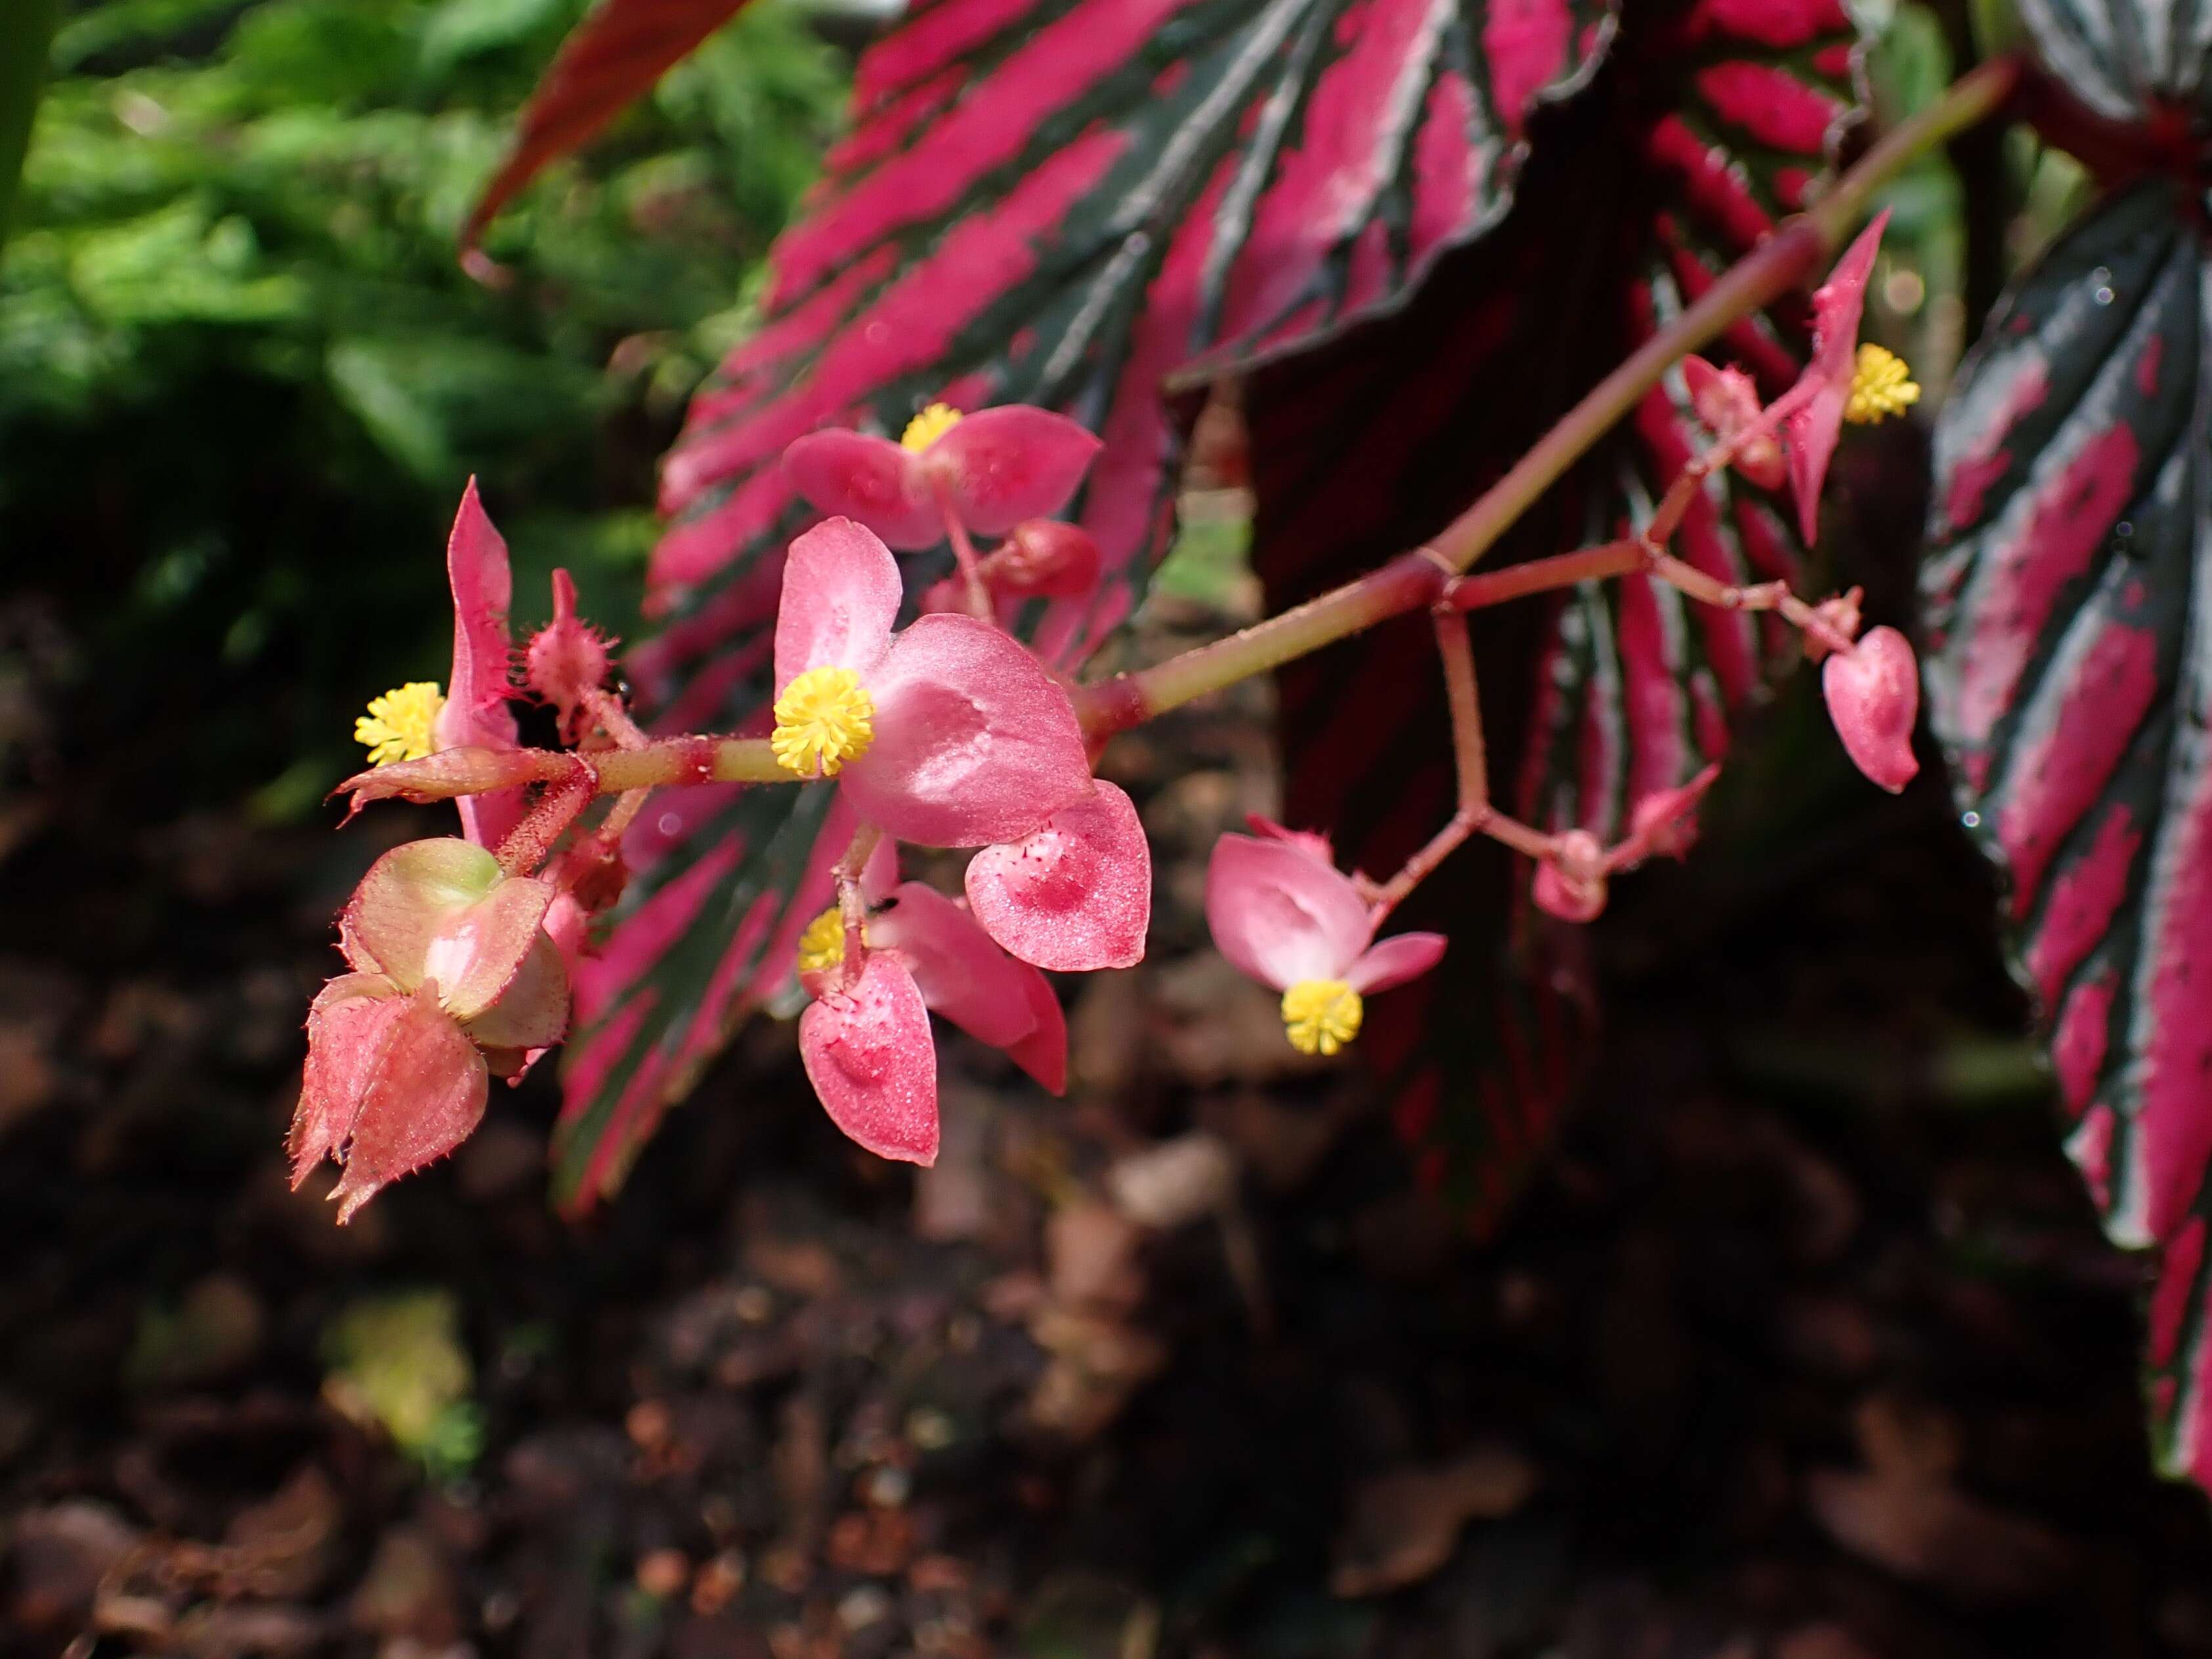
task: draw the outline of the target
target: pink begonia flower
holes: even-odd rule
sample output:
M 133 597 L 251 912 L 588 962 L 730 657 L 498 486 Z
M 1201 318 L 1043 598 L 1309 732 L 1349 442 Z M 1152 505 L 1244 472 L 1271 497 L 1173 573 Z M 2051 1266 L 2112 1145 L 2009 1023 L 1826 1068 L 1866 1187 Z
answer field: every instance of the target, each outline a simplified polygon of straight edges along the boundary
M 1606 862 L 1601 845 L 1589 831 L 1572 829 L 1559 835 L 1558 855 L 1539 861 L 1532 885 L 1532 897 L 1539 908 L 1564 920 L 1581 923 L 1593 921 L 1605 908 L 1607 894 Z
M 1027 519 L 1049 519 L 1067 503 L 1102 445 L 1097 437 L 1068 417 L 1027 405 L 1002 405 L 967 415 L 935 403 L 914 418 L 898 441 L 841 428 L 826 428 L 796 440 L 784 453 L 785 474 L 793 486 L 820 511 L 855 520 L 900 551 L 926 550 L 945 539 L 946 510 L 971 534 L 1003 535 Z
M 295 1188 L 325 1156 L 342 1163 L 344 1172 L 334 1192 L 343 1223 L 382 1186 L 451 1152 L 481 1120 L 491 1070 L 511 1075 L 524 1066 L 526 1054 L 559 1041 L 568 1023 L 568 980 L 560 950 L 543 927 L 555 896 L 550 883 L 506 877 L 489 852 L 456 837 L 405 844 L 378 860 L 340 918 L 341 945 L 353 971 L 327 983 L 309 1012 L 309 1054 L 289 1143 Z
M 1712 762 L 1681 787 L 1650 791 L 1639 799 L 1632 812 L 1630 834 L 1626 841 L 1606 858 L 1613 869 L 1628 868 L 1654 855 L 1682 859 L 1695 844 L 1698 833 L 1697 806 L 1719 775 L 1719 763 Z
M 1037 830 L 1018 841 L 986 847 L 969 862 L 963 884 L 975 919 L 999 945 L 1026 963 L 1060 972 L 1129 967 L 1142 959 L 1150 917 L 1152 881 L 1149 846 L 1133 801 L 1120 787 L 1100 780 L 1091 793 L 1060 808 Z
M 474 477 L 466 483 L 449 539 L 447 564 L 454 611 L 454 639 L 451 673 L 434 730 L 438 748 L 475 747 L 511 753 L 521 748 L 516 719 L 507 702 L 512 650 L 508 623 L 513 581 L 507 548 L 483 507 Z M 522 788 L 462 796 L 457 803 L 467 838 L 480 847 L 495 848 L 526 811 Z
M 833 518 L 793 540 L 787 553 L 775 641 L 775 756 L 800 778 L 836 777 L 858 817 L 902 841 L 940 847 L 974 847 L 1020 838 L 1091 787 L 1087 754 L 1070 696 L 1027 650 L 998 629 L 969 616 L 925 615 L 893 636 L 902 588 L 895 560 L 876 534 L 845 518 Z
M 1881 626 L 1868 631 L 1849 651 L 1831 653 L 1822 669 L 1823 694 L 1832 720 L 1849 756 L 1864 775 L 1887 791 L 1898 793 L 1916 775 L 1919 767 L 1911 745 L 1917 712 L 1919 685 L 1915 653 L 1904 635 L 1893 627 Z
M 1683 358 L 1682 368 L 1694 414 L 1723 444 L 1755 428 L 1759 421 L 1763 407 L 1755 384 L 1748 374 L 1733 367 L 1718 368 L 1694 354 Z M 1780 439 L 1768 430 L 1744 441 L 1729 463 L 1742 476 L 1762 489 L 1777 489 L 1786 481 L 1786 465 Z
M 1356 1037 L 1364 1021 L 1364 997 L 1407 982 L 1431 969 L 1445 951 L 1445 936 L 1432 933 L 1407 933 L 1376 942 L 1374 914 L 1351 879 L 1296 841 L 1227 834 L 1218 840 L 1209 863 L 1205 907 L 1215 945 L 1237 969 L 1282 993 L 1281 1012 L 1291 1046 L 1306 1054 L 1334 1054 Z
M 1920 395 L 1901 361 L 1881 346 L 1857 343 L 1865 294 L 1889 210 L 1885 208 L 1850 245 L 1814 297 L 1814 347 L 1812 358 L 1791 397 L 1796 406 L 1784 422 L 1790 473 L 1803 539 L 1809 545 L 1816 539 L 1820 496 L 1844 421 L 1869 423 L 1908 408 Z

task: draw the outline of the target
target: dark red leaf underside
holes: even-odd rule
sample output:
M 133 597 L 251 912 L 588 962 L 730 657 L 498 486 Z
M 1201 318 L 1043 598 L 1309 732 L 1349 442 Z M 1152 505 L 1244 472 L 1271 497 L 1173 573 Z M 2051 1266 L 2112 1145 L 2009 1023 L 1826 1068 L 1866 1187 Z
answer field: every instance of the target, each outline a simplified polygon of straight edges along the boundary
M 1856 36 L 1839 3 L 1709 3 L 1635 10 L 1592 92 L 1545 126 L 1513 216 L 1498 233 L 1445 262 L 1409 310 L 1255 380 L 1248 399 L 1260 507 L 1256 551 L 1272 605 L 1303 599 L 1431 535 L 1505 468 L 1577 397 L 1798 204 L 1851 106 Z M 1643 794 L 1680 782 L 1726 749 L 1733 720 L 1761 697 L 1788 642 L 1753 617 L 1687 605 L 1671 589 L 1634 577 L 1480 615 L 1477 633 L 1494 793 L 1547 826 L 1584 825 L 1612 839 Z M 1571 936 L 1527 908 L 1526 866 L 1465 854 L 1408 917 L 1454 933 L 1455 950 L 1424 996 L 1376 1000 L 1375 1053 L 1401 1066 L 1406 1114 L 1426 1164 L 1444 1147 L 1450 1178 L 1487 1218 L 1540 1149 L 1571 1087 L 1587 1005 Z M 1340 846 L 1371 871 L 1390 869 L 1450 811 L 1448 744 L 1424 623 L 1390 627 L 1281 675 L 1294 823 L 1339 824 Z M 1611 538 L 1640 519 L 1701 438 L 1674 373 L 1595 459 L 1540 507 L 1493 562 Z M 1777 498 L 1723 478 L 1697 503 L 1676 544 L 1682 557 L 1728 580 L 1795 574 L 1799 552 Z M 1795 301 L 1734 331 L 1723 349 L 1778 392 L 1802 358 L 1804 307 Z M 1462 1009 L 1509 1009 L 1522 1023 L 1510 1042 Z
M 757 729 L 783 542 L 806 520 L 782 483 L 779 458 L 792 439 L 828 423 L 894 434 L 927 402 L 1044 404 L 1079 416 L 1107 442 L 1077 511 L 1103 547 L 1108 575 L 1091 600 L 1040 606 L 1032 636 L 1055 661 L 1074 664 L 1127 616 L 1170 532 L 1183 431 L 1167 396 L 1168 378 L 1254 355 L 1279 355 L 1398 303 L 1443 251 L 1483 233 L 1505 210 L 1525 159 L 1530 113 L 1583 82 L 1613 30 L 1601 0 L 939 0 L 918 8 L 860 63 L 852 132 L 836 149 L 805 219 L 778 240 L 763 325 L 700 392 L 664 473 L 663 504 L 673 520 L 652 569 L 665 623 L 629 660 L 664 728 Z M 631 1145 L 659 1108 L 610 1109 L 608 1089 L 665 1099 L 696 1068 L 672 1057 L 712 1052 L 746 1000 L 787 976 L 786 952 L 732 942 L 727 923 L 793 792 L 772 791 L 744 805 L 750 821 L 733 842 L 720 820 L 693 832 L 685 805 L 640 854 L 641 908 L 617 927 L 592 1029 L 573 1056 L 558 1182 L 571 1199 L 589 1201 L 628 1155 L 599 1144 L 610 1133 Z M 629 1073 L 605 1060 L 614 1048 L 648 1057 Z M 911 587 L 937 573 L 927 558 L 909 562 Z M 695 876 L 700 860 L 728 861 L 710 882 Z M 784 943 L 805 915 L 769 927 Z
M 2106 200 L 2057 245 L 1995 314 L 1939 422 L 1931 538 L 1929 702 L 1968 826 L 2008 876 L 2018 966 L 2049 1024 L 2052 1064 L 2072 1130 L 2069 1147 L 2118 1243 L 2165 1247 L 2150 1315 L 2149 1390 L 2168 1467 L 2212 1485 L 2212 1382 L 2204 1232 L 2212 1204 L 2212 422 L 2205 356 L 2211 268 L 2200 218 L 2183 186 L 2154 181 Z
M 550 162 L 584 145 L 740 9 L 746 0 L 605 0 L 570 33 L 522 111 L 507 156 L 470 214 L 459 236 L 463 250 L 472 248 L 492 216 Z

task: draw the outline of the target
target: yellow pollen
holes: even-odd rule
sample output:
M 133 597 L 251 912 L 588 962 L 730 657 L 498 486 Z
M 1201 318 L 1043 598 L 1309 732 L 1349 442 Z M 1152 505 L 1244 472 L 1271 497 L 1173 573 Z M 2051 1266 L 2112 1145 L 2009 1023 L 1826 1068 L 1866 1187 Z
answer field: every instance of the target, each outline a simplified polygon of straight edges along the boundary
M 842 910 L 834 905 L 811 921 L 801 934 L 798 945 L 798 969 L 803 973 L 820 973 L 841 966 L 845 958 L 845 929 Z
M 937 402 L 929 404 L 912 418 L 902 435 L 900 441 L 902 447 L 910 452 L 919 453 L 926 450 L 958 423 L 963 417 L 960 411 L 944 403 Z
M 1280 1008 L 1291 1047 L 1306 1054 L 1334 1055 L 1356 1037 L 1361 1027 L 1364 1007 L 1360 994 L 1344 981 L 1333 980 L 1305 980 L 1291 985 L 1283 994 Z
M 803 778 L 835 777 L 847 762 L 865 754 L 872 742 L 873 701 L 854 670 L 823 665 L 795 677 L 775 704 L 775 726 L 769 740 L 776 760 L 787 769 Z
M 1910 371 L 1901 358 L 1879 344 L 1866 341 L 1858 346 L 1854 375 L 1844 416 L 1852 423 L 1870 424 L 1902 412 L 1918 400 L 1922 388 L 1910 378 Z
M 445 702 L 436 682 L 410 682 L 369 701 L 366 714 L 356 720 L 355 738 L 368 747 L 369 763 L 374 767 L 422 758 L 436 750 L 434 724 Z

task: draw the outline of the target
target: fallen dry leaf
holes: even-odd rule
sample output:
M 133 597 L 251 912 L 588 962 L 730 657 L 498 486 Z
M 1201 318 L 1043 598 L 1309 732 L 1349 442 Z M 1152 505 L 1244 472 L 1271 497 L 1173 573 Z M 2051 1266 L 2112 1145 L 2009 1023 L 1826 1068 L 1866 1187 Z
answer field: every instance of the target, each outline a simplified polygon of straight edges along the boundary
M 1370 1480 L 1355 1494 L 1348 1522 L 1338 1538 L 1330 1588 L 1339 1596 L 1364 1596 L 1399 1588 L 1428 1577 L 1449 1559 L 1462 1528 L 1470 1520 L 1498 1518 L 1516 1511 L 1539 1484 L 1538 1470 L 1526 1457 L 1504 1447 L 1479 1447 L 1451 1462 L 1434 1468 L 1400 1468 Z

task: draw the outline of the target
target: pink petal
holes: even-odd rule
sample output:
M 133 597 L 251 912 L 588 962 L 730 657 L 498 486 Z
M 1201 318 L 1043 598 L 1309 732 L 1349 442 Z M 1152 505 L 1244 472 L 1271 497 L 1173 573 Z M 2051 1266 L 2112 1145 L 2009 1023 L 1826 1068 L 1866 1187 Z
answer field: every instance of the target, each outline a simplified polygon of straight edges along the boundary
M 431 939 L 422 961 L 422 983 L 437 985 L 441 1004 L 458 1020 L 470 1020 L 488 1011 L 514 981 L 539 940 L 552 949 L 541 927 L 556 893 L 551 883 L 532 878 L 505 879 L 483 899 L 448 918 Z
M 899 865 L 896 842 L 889 836 L 879 838 L 863 867 L 860 879 L 860 894 L 871 908 L 884 903 L 899 884 Z
M 297 1189 L 316 1163 L 339 1152 L 351 1132 L 363 1099 L 394 1028 L 405 1011 L 407 997 L 393 981 L 380 975 L 356 972 L 329 981 L 312 1003 L 307 1021 L 308 1047 L 301 1093 L 287 1140 L 293 1188 Z
M 451 1017 L 440 1007 L 426 988 L 405 1000 L 368 1084 L 343 1152 L 344 1171 L 331 1195 L 338 1203 L 337 1220 L 343 1224 L 384 1185 L 446 1156 L 480 1123 L 486 1103 L 489 1079 L 485 1061 Z
M 569 981 L 560 944 L 550 934 L 539 930 L 518 969 L 482 1012 L 464 1019 L 464 1030 L 481 1048 L 540 1051 L 561 1041 L 568 1029 L 569 1008 Z
M 1012 955 L 1038 967 L 1062 971 L 1085 971 L 1130 966 L 1142 959 L 1150 915 L 1152 882 L 1149 848 L 1135 808 L 1124 791 L 1103 780 L 1086 795 L 1056 811 L 1043 826 L 1018 842 L 985 847 L 970 862 L 964 879 L 969 902 L 984 929 Z
M 1816 539 L 1820 495 L 1838 436 L 1854 374 L 1864 293 L 1890 212 L 1885 208 L 1850 245 L 1814 297 L 1814 356 L 1800 384 L 1819 383 L 1809 402 L 1786 420 L 1790 477 L 1798 507 L 1801 532 L 1808 546 Z
M 1224 956 L 1243 973 L 1279 990 L 1307 979 L 1341 979 L 1366 947 L 1373 932 L 1368 908 L 1349 878 L 1291 842 L 1229 834 L 1217 841 L 1207 872 L 1206 915 L 1212 938 Z
M 1901 791 L 1919 769 L 1911 745 L 1920 694 L 1916 659 L 1910 644 L 1898 629 L 1882 625 L 1868 631 L 1849 652 L 1832 653 L 1823 666 L 1823 692 L 1832 721 L 1850 759 L 1869 779 L 1892 793 Z
M 1354 962 L 1345 977 L 1353 990 L 1367 995 L 1394 988 L 1428 972 L 1443 957 L 1448 944 L 1445 935 L 1431 932 L 1415 932 L 1392 936 L 1374 944 Z
M 1024 992 L 1036 1024 L 1030 1033 L 1005 1050 L 1012 1060 L 1040 1085 L 1056 1096 L 1065 1093 L 1067 1067 L 1067 1036 L 1064 1014 L 1055 992 L 1042 973 L 1025 963 L 1017 963 L 1024 976 Z
M 917 457 L 890 440 L 840 428 L 827 428 L 798 439 L 786 449 L 783 464 L 786 477 L 795 489 L 821 511 L 859 521 L 899 551 L 916 551 L 933 547 L 945 538 L 940 512 L 922 483 Z
M 922 461 L 932 477 L 941 481 L 962 523 L 971 532 L 986 535 L 1004 535 L 1024 520 L 1052 518 L 1069 501 L 1103 444 L 1079 422 L 1050 411 L 1025 405 L 1002 405 L 966 416 L 927 450 Z
M 896 890 L 896 908 L 868 921 L 869 945 L 896 951 L 906 963 L 927 1006 L 981 1042 L 1005 1049 L 1030 1034 L 1035 1025 L 1022 975 L 1035 972 L 1011 958 L 962 907 L 921 883 L 908 882 Z
M 868 684 L 875 705 L 874 744 L 841 774 L 842 784 L 860 818 L 907 842 L 940 847 L 978 846 L 1014 839 L 1035 829 L 1058 807 L 1088 792 L 1088 760 L 1079 722 L 1066 692 L 1023 646 L 988 623 L 962 615 L 922 616 L 898 636 Z
M 871 952 L 855 984 L 811 1004 L 799 1018 L 799 1048 L 807 1073 L 832 1121 L 857 1144 L 881 1157 L 927 1165 L 934 1163 L 939 1146 L 939 1121 L 933 1045 L 926 1007 L 912 975 L 902 962 L 888 952 Z
M 483 507 L 474 477 L 466 483 L 449 539 L 447 561 L 455 617 L 453 653 L 444 703 L 433 732 L 440 748 L 473 746 L 500 751 L 519 747 L 517 720 L 507 702 L 511 647 L 507 618 L 512 599 L 512 579 L 507 547 Z M 511 789 L 462 797 L 458 802 L 465 836 L 479 847 L 495 848 L 526 810 L 521 789 Z
M 1817 541 L 1820 501 L 1826 475 L 1838 444 L 1844 410 L 1849 400 L 1849 381 L 1841 386 L 1823 382 L 1805 406 L 1794 413 L 1785 421 L 1790 481 L 1796 502 L 1801 535 L 1808 547 Z
M 833 518 L 794 538 L 787 553 L 775 639 L 775 684 L 778 696 L 798 675 L 818 665 L 849 667 L 866 680 L 884 655 L 903 592 L 897 568 L 888 549 L 872 532 L 846 518 Z
M 422 982 L 430 945 L 447 923 L 494 891 L 505 878 L 494 856 L 479 846 L 453 836 L 405 843 L 378 858 L 350 898 L 341 920 L 341 939 L 349 938 L 368 959 L 410 992 Z
M 1289 844 L 1324 864 L 1334 867 L 1334 846 L 1328 836 L 1322 832 L 1289 829 L 1259 813 L 1248 813 L 1244 820 L 1254 836 Z

